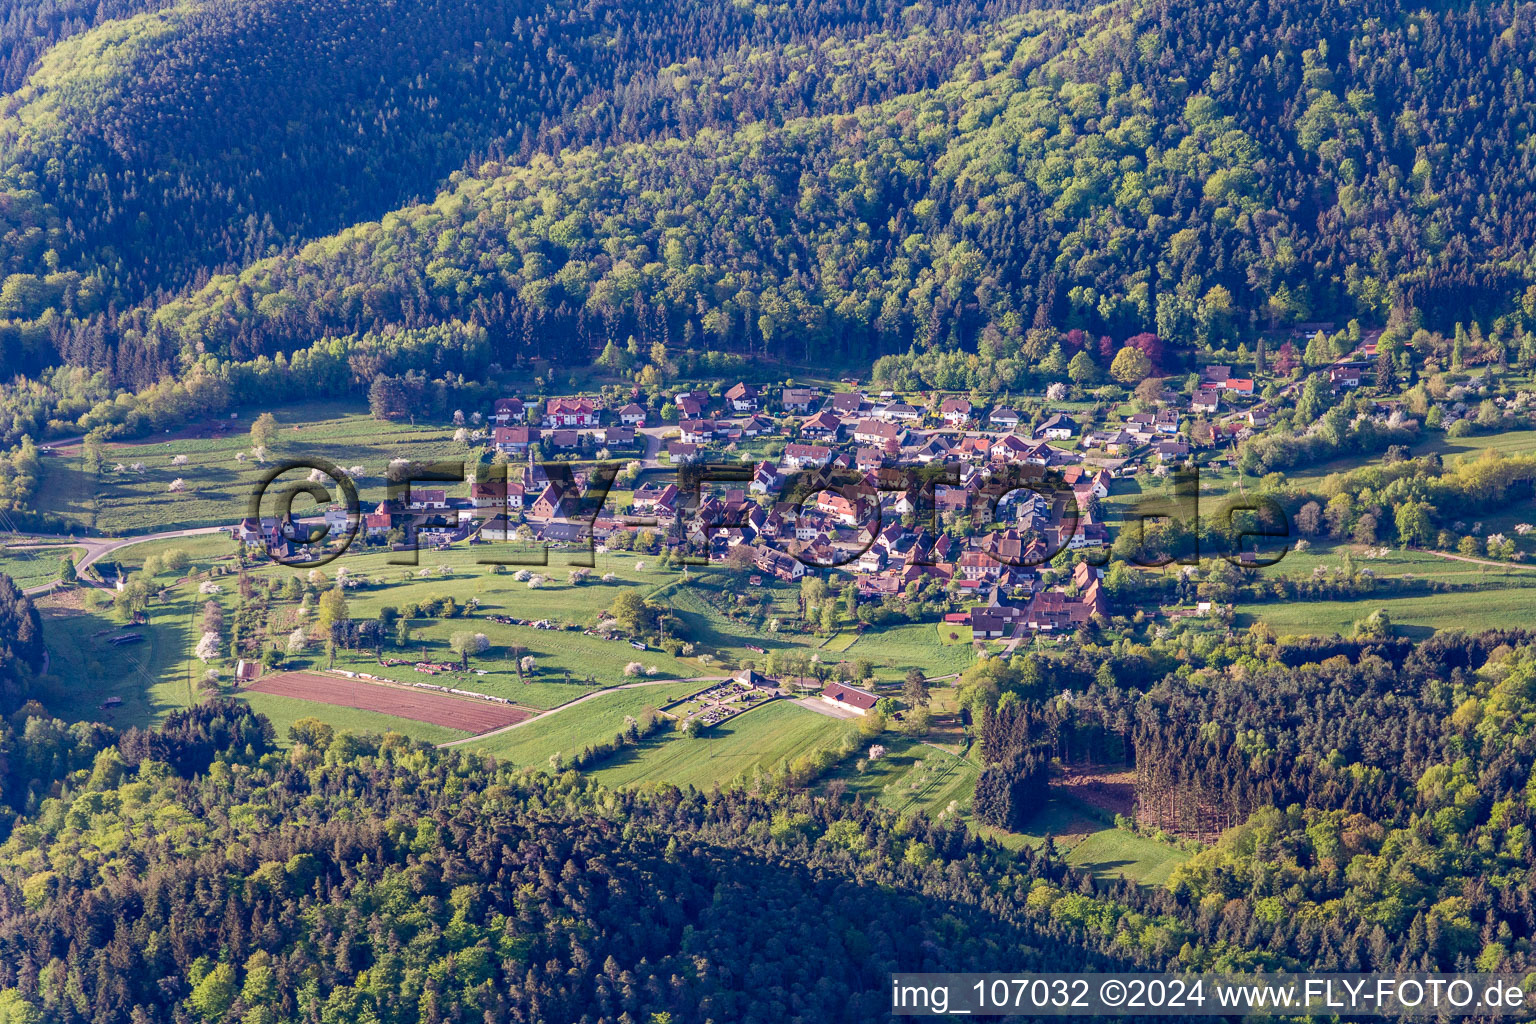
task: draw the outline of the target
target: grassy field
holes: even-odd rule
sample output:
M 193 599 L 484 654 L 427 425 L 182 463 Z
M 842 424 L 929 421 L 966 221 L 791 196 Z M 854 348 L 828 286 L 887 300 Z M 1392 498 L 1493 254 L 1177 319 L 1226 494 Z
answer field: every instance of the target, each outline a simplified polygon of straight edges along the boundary
M 657 650 L 639 652 L 622 641 L 606 640 L 572 631 L 539 630 L 528 627 L 499 625 L 478 616 L 471 618 L 412 620 L 413 633 L 408 648 L 384 647 L 384 656 L 448 662 L 458 660 L 449 648 L 449 639 L 453 632 L 470 631 L 485 633 L 491 644 L 489 651 L 470 659 L 470 671 L 436 678 L 432 680 L 512 699 L 520 704 L 541 709 L 556 707 L 593 690 L 634 680 L 623 673 L 627 663 L 638 662 L 661 678 L 688 678 L 702 674 L 704 669 Z M 381 667 L 369 651 L 337 651 L 336 666 L 403 681 L 421 681 L 426 678 L 409 666 Z M 514 660 L 527 656 L 537 659 L 536 673 L 519 679 Z
M 844 630 L 832 636 L 820 647 L 824 651 L 832 653 L 841 653 L 847 650 L 858 638 L 858 634 L 851 630 Z
M 450 594 L 462 604 L 478 596 L 482 608 L 472 617 L 415 620 L 408 648 L 385 647 L 385 656 L 456 661 L 446 645 L 453 631 L 485 632 L 494 646 L 472 662 L 471 671 L 448 680 L 470 689 L 506 696 L 541 709 L 560 705 L 590 691 L 632 680 L 622 672 L 634 660 L 666 677 L 688 677 L 718 673 L 696 659 L 676 659 L 660 651 L 637 651 L 624 642 L 587 636 L 578 631 L 538 630 L 487 622 L 486 614 L 506 614 L 521 618 L 556 616 L 580 622 L 592 622 L 623 585 L 648 589 L 674 576 L 636 568 L 635 557 L 600 556 L 593 578 L 578 587 L 568 584 L 564 566 L 549 568 L 551 583 L 537 590 L 475 562 L 484 550 L 424 554 L 425 580 L 418 575 L 422 568 L 389 565 L 387 553 L 351 556 L 327 568 L 332 576 L 340 565 L 372 585 L 348 592 L 351 615 L 372 618 L 384 604 L 399 606 Z M 235 577 L 219 577 L 221 595 L 200 595 L 196 581 L 176 586 L 168 574 L 154 582 L 168 588 L 165 601 L 152 603 L 146 643 L 116 649 L 90 635 L 102 630 L 125 631 L 104 611 L 88 611 L 78 591 L 45 600 L 44 637 L 51 650 L 55 712 L 71 719 L 105 720 L 122 725 L 150 725 L 193 700 L 193 687 L 207 668 L 191 655 L 199 634 L 197 619 L 206 601 L 218 600 L 230 622 L 237 604 Z M 142 565 L 144 558 L 174 548 L 186 550 L 203 570 L 216 563 L 228 570 L 227 538 L 194 537 L 132 545 L 113 556 L 126 566 Z M 338 651 L 335 665 L 414 682 L 427 678 L 408 667 L 381 668 L 370 652 Z M 357 726 L 356 712 L 314 704 L 309 713 L 340 729 Z M 520 681 L 510 658 L 533 655 L 539 668 L 526 684 Z M 290 667 L 324 667 L 324 653 L 313 649 L 307 656 L 291 660 Z M 277 600 L 271 605 L 278 622 L 290 617 L 297 607 L 293 601 Z M 294 568 L 267 565 L 254 571 L 257 577 L 301 574 Z M 105 712 L 99 706 L 109 695 L 123 698 L 122 706 Z M 605 585 L 598 577 L 612 571 L 620 580 Z M 394 720 L 369 726 L 406 728 Z M 453 738 L 416 730 L 424 738 Z M 438 575 L 439 565 L 449 565 L 449 576 Z M 277 697 L 266 704 L 278 711 Z M 683 693 L 699 684 L 682 684 Z
M 760 659 L 761 655 L 747 649 L 744 645 L 749 642 L 768 650 L 814 650 L 821 639 L 812 634 L 770 631 L 766 627 L 773 617 L 780 617 L 783 623 L 794 621 L 794 588 L 765 581 L 763 588 L 742 588 L 743 580 L 732 574 L 715 572 L 706 574 L 694 574 L 694 578 L 671 589 L 665 595 L 666 604 L 683 622 L 689 638 L 736 659 Z M 723 613 L 717 605 L 747 591 L 758 600 L 766 593 L 770 601 L 769 610 L 761 614 L 750 614 L 742 620 L 733 620 Z
M 1446 457 L 1465 455 L 1476 455 L 1489 449 L 1505 454 L 1536 454 L 1536 430 L 1513 430 L 1504 432 L 1453 438 L 1447 437 L 1443 432 L 1431 431 L 1413 449 L 1413 454 L 1420 455 L 1434 452 Z
M 842 657 L 852 660 L 866 658 L 875 666 L 877 679 L 886 682 L 900 681 L 910 667 L 919 667 L 929 676 L 941 676 L 964 671 L 975 658 L 969 644 L 947 642 L 947 637 L 941 638 L 938 627 L 933 622 L 904 624 L 868 631 L 846 649 Z
M 123 626 L 104 612 L 83 608 L 79 591 L 43 601 L 44 638 L 49 654 L 49 671 L 39 686 L 39 697 L 53 713 L 68 720 L 97 720 L 122 728 L 154 726 L 170 712 L 191 705 L 194 699 L 193 687 L 204 667 L 189 655 L 196 636 L 196 613 L 206 598 L 190 586 L 169 589 L 166 602 L 152 605 L 149 625 Z M 299 717 L 317 717 L 339 731 L 398 732 L 426 741 L 441 742 L 468 735 L 463 732 L 392 716 L 266 694 L 238 691 L 234 694 L 273 720 L 279 742 L 287 743 L 287 727 Z M 139 644 L 113 648 L 107 639 L 131 631 L 143 633 L 147 639 Z M 120 697 L 123 705 L 108 710 L 99 707 L 109 697 Z
M 654 783 L 707 788 L 750 775 L 754 767 L 772 768 L 782 760 L 793 760 L 811 750 L 838 742 L 843 733 L 856 727 L 852 723 L 810 712 L 788 701 L 776 701 L 709 729 L 693 740 L 671 731 L 617 755 L 592 774 L 599 782 L 614 787 Z
M 360 464 L 367 474 L 356 482 L 361 496 L 371 501 L 383 496 L 383 475 L 390 459 L 437 460 L 474 460 L 479 453 L 452 441 L 453 427 L 445 425 L 416 426 L 378 421 L 358 409 L 357 403 L 317 402 L 270 409 L 281 427 L 264 468 L 251 459 L 237 461 L 237 454 L 251 452 L 250 425 L 260 410 L 244 412 L 223 431 L 208 437 L 176 436 L 105 446 L 99 471 L 92 474 L 80 447 L 48 454 L 36 505 L 67 520 L 111 534 L 224 524 L 242 517 L 265 469 L 285 459 L 324 458 L 344 469 Z M 185 484 L 182 493 L 171 493 L 170 484 L 180 478 Z M 300 499 L 295 509 L 302 512 L 308 499 Z
M 859 773 L 855 758 L 848 759 L 826 778 L 828 782 L 835 780 L 843 782 L 851 793 L 875 800 L 892 809 L 904 813 L 923 812 L 933 817 L 953 806 L 962 816 L 968 813 L 979 769 L 974 762 L 917 741 L 891 735 L 870 742 L 886 746 L 886 754 Z
M 489 670 L 497 683 L 518 688 L 505 695 L 545 708 L 571 699 L 570 687 L 561 682 L 559 691 L 540 696 L 534 686 L 526 698 L 514 671 L 502 663 L 513 645 L 538 658 L 545 681 L 569 669 L 574 679 L 593 673 L 603 686 L 623 681 L 622 668 L 631 661 L 657 667 L 662 674 L 684 676 L 718 674 L 722 670 L 692 658 L 672 658 L 659 651 L 638 652 L 622 642 L 601 640 L 570 631 L 555 632 L 485 623 L 484 615 L 497 614 L 526 619 L 548 618 L 585 627 L 594 625 L 623 588 L 639 588 L 683 620 L 682 638 L 696 645 L 697 652 L 735 663 L 763 658 L 746 644 L 770 650 L 804 650 L 831 660 L 869 658 L 882 681 L 897 681 L 915 664 L 932 677 L 962 671 L 974 657 L 967 642 L 949 642 L 934 623 L 905 624 L 858 634 L 848 629 L 822 649 L 815 634 L 769 631 L 766 624 L 774 616 L 789 624 L 798 588 L 766 583 L 762 588 L 742 588 L 740 574 L 711 570 L 682 578 L 676 570 L 661 570 L 653 558 L 618 552 L 595 553 L 589 577 L 582 584 L 569 584 L 570 559 L 564 552 L 551 552 L 547 567 L 528 567 L 547 579 L 537 590 L 517 581 L 513 572 L 494 574 L 476 559 L 503 555 L 500 545 L 420 553 L 417 566 L 392 564 L 398 553 L 349 554 L 326 570 L 333 574 L 339 566 L 370 581 L 370 586 L 348 593 L 353 617 L 372 617 L 385 605 L 397 607 L 450 595 L 462 604 L 475 597 L 480 602 L 473 628 L 488 635 L 494 649 L 479 667 Z M 466 625 L 468 619 L 413 622 L 429 656 L 443 656 L 448 635 Z M 755 604 L 734 619 L 723 611 L 743 592 L 753 603 L 768 598 L 766 611 Z M 260 570 L 285 575 L 305 572 L 285 566 Z
M 232 539 L 225 533 L 203 535 L 147 541 L 120 548 L 107 555 L 103 561 L 116 563 L 129 570 L 141 569 L 146 559 L 152 556 L 160 556 L 172 551 L 180 551 L 186 554 L 194 564 L 205 567 L 215 562 L 232 562 L 234 549 Z
M 478 597 L 481 610 L 523 618 L 550 618 L 591 626 L 624 587 L 650 588 L 673 578 L 673 574 L 651 568 L 636 570 L 636 558 L 598 555 L 586 581 L 576 586 L 568 583 L 569 563 L 553 553 L 547 567 L 528 566 L 528 572 L 545 576 L 546 582 L 538 589 L 516 580 L 514 571 L 495 575 L 490 565 L 478 564 L 475 560 L 495 551 L 497 544 L 482 547 L 420 552 L 420 565 L 403 565 L 390 562 L 400 555 L 380 552 L 347 556 L 322 570 L 333 576 L 339 567 L 370 582 L 371 586 L 349 593 L 349 602 L 364 614 L 374 614 L 385 605 L 401 606 L 451 594 L 461 604 Z M 263 571 L 304 577 L 308 570 L 279 566 Z M 614 574 L 614 582 L 602 582 L 602 575 Z
M 19 588 L 28 588 L 57 580 L 62 559 L 67 554 L 78 560 L 86 555 L 83 548 L 60 546 L 43 548 L 0 548 L 0 572 L 10 577 Z
M 972 627 L 962 623 L 949 623 L 941 622 L 936 624 L 936 630 L 938 634 L 939 643 L 946 646 L 953 645 L 970 645 L 974 640 Z
M 595 743 L 607 741 L 622 729 L 626 716 L 636 718 L 696 689 L 698 684 L 672 682 L 649 686 L 614 690 L 597 695 L 580 704 L 539 717 L 505 732 L 476 741 L 469 745 L 474 750 L 493 755 L 518 765 L 544 767 L 552 754 L 569 755 Z
M 1266 575 L 1307 576 L 1317 569 L 1334 570 L 1341 568 L 1345 554 L 1349 554 L 1357 570 L 1369 570 L 1379 577 L 1409 578 L 1460 583 L 1480 583 L 1495 586 L 1518 586 L 1536 584 L 1536 565 L 1509 564 L 1505 567 L 1485 566 L 1444 557 L 1428 551 L 1362 545 L 1323 542 L 1312 544 L 1306 551 L 1290 551 L 1277 564 L 1258 570 Z
M 1385 609 L 1398 633 L 1418 638 L 1446 629 L 1467 630 L 1529 626 L 1536 603 L 1536 590 L 1526 587 L 1393 598 L 1374 596 L 1348 601 L 1293 602 L 1284 604 L 1240 606 L 1235 624 L 1242 629 L 1256 621 L 1264 621 L 1279 635 L 1305 635 L 1350 634 L 1355 623 L 1378 609 Z
M 1044 809 L 1029 822 L 1025 833 L 1005 833 L 984 826 L 980 831 L 1011 847 L 1024 845 L 1039 846 L 1049 834 L 1069 865 L 1093 871 L 1100 878 L 1112 878 L 1122 875 L 1143 885 L 1156 885 L 1165 883 L 1175 868 L 1189 856 L 1173 845 L 1109 825 L 1088 808 L 1071 797 L 1058 795 L 1052 797 Z
M 41 700 L 52 713 L 68 720 L 99 720 L 119 727 L 152 725 L 169 712 L 190 705 L 194 697 L 188 661 L 194 626 L 195 591 L 180 587 L 169 594 L 167 602 L 153 605 L 150 624 L 131 628 L 115 621 L 109 614 L 84 608 L 79 591 L 42 600 L 43 634 L 49 657 L 48 673 L 39 686 Z M 113 648 L 107 639 L 130 631 L 141 632 L 147 639 L 137 644 Z M 98 706 L 108 697 L 122 698 L 122 706 L 104 711 Z
M 675 658 L 659 650 L 638 651 L 622 640 L 608 640 L 573 630 L 546 630 L 487 621 L 489 614 L 523 619 L 548 618 L 584 626 L 593 625 L 619 592 L 627 588 L 650 588 L 673 577 L 652 569 L 639 570 L 633 556 L 597 555 L 591 577 L 579 584 L 568 583 L 568 568 L 552 556 L 546 584 L 534 590 L 511 573 L 492 574 L 489 566 L 474 563 L 486 550 L 462 550 L 422 553 L 420 567 L 391 566 L 388 553 L 348 556 L 336 565 L 368 580 L 370 585 L 348 592 L 349 612 L 355 618 L 374 618 L 385 605 L 399 608 L 450 595 L 463 606 L 473 597 L 480 605 L 473 615 L 441 619 L 414 618 L 408 647 L 384 646 L 384 657 L 440 661 L 457 660 L 447 646 L 452 633 L 469 630 L 486 634 L 492 646 L 486 653 L 471 659 L 470 673 L 458 675 L 454 685 L 511 698 L 535 708 L 552 708 L 594 689 L 633 680 L 623 674 L 627 664 L 637 662 L 661 676 L 685 678 L 713 673 L 699 660 Z M 371 651 L 338 651 L 336 666 L 412 682 L 424 678 L 408 666 L 380 667 Z M 518 675 L 514 661 L 525 656 L 536 658 L 537 674 L 525 678 Z M 265 571 L 286 575 L 301 571 L 279 566 Z M 602 582 L 604 574 L 615 575 L 613 582 Z

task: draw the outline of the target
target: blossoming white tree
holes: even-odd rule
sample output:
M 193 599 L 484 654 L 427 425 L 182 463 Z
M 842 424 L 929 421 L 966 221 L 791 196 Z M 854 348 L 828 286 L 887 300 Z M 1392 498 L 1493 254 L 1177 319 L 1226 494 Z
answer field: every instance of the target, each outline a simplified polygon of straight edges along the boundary
M 214 660 L 219 657 L 220 636 L 215 632 L 209 631 L 203 634 L 195 649 L 195 656 L 200 660 L 206 663 Z

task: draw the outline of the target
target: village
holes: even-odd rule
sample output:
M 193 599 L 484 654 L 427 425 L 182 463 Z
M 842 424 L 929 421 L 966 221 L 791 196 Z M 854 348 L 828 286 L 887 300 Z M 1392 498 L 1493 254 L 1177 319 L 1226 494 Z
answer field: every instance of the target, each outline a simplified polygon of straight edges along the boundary
M 591 395 L 500 398 L 468 439 L 483 451 L 460 484 L 398 480 L 387 498 L 365 510 L 332 503 L 314 526 L 271 518 L 241 520 L 230 531 L 244 545 L 292 564 L 343 540 L 404 551 L 502 544 L 579 552 L 618 550 L 740 570 L 748 587 L 822 572 L 855 584 L 859 598 L 877 601 L 937 584 L 953 598 L 947 621 L 967 625 L 975 642 L 1069 632 L 1113 612 L 1101 581 L 1112 539 L 1112 513 L 1104 504 L 1120 481 L 1144 475 L 1159 478 L 1197 459 L 1220 466 L 1227 447 L 1267 425 L 1271 408 L 1261 383 L 1213 363 L 1186 378 L 1149 379 L 1114 416 L 1096 419 L 1055 384 L 1042 399 L 984 404 L 962 395 L 876 391 L 846 380 L 836 389 L 804 386 L 758 387 L 747 383 L 676 391 L 644 404 L 638 388 L 622 403 Z M 1328 366 L 1328 381 L 1336 393 L 1359 386 L 1372 355 L 1368 338 L 1359 351 Z M 1280 377 L 1266 387 L 1271 400 L 1287 393 Z

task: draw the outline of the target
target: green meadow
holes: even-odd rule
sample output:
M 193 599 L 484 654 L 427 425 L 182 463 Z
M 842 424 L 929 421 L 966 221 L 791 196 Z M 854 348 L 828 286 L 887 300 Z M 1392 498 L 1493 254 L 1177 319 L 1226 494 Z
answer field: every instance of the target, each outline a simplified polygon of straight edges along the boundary
M 950 642 L 933 622 L 916 622 L 868 630 L 846 648 L 841 657 L 848 660 L 867 659 L 875 666 L 877 680 L 884 682 L 900 681 L 911 667 L 921 668 L 929 677 L 949 675 L 963 671 L 974 661 L 974 652 L 968 643 Z
M 119 727 L 152 725 L 170 712 L 190 705 L 195 699 L 194 685 L 201 672 L 194 676 L 188 654 L 195 643 L 196 590 L 177 588 L 168 593 L 166 602 L 153 604 L 148 625 L 129 626 L 116 621 L 109 612 L 86 609 L 79 600 L 47 599 L 42 604 L 43 635 L 48 654 L 48 670 L 38 685 L 40 698 L 52 713 L 68 720 L 100 720 Z M 109 639 L 134 631 L 145 638 L 139 643 L 113 646 Z M 122 705 L 111 710 L 99 707 L 109 697 L 121 698 Z
M 1187 853 L 1170 843 L 1112 826 L 1102 819 L 1101 813 L 1058 791 L 1027 825 L 1023 833 L 1008 833 L 986 826 L 979 827 L 982 833 L 1012 848 L 1026 845 L 1038 848 L 1048 836 L 1069 865 L 1091 871 L 1098 877 L 1108 879 L 1123 876 L 1144 885 L 1159 885 L 1166 882 L 1176 867 L 1189 858 Z
M 1536 588 L 1523 587 L 1392 598 L 1372 596 L 1346 601 L 1319 601 L 1239 606 L 1236 623 L 1240 628 L 1261 620 L 1280 635 L 1349 635 L 1355 623 L 1381 608 L 1386 611 L 1398 633 L 1421 638 L 1437 631 L 1528 627 L 1536 613 Z
M 791 761 L 809 751 L 837 743 L 845 732 L 855 728 L 854 723 L 821 715 L 781 699 L 752 710 L 690 738 L 675 732 L 661 733 L 615 755 L 590 774 L 601 783 L 615 787 L 650 784 L 692 786 L 701 789 L 727 784 L 739 778 L 749 779 L 755 768 L 771 770 L 782 761 Z
M 77 561 L 86 555 L 83 548 L 64 546 L 51 547 L 0 548 L 0 574 L 8 575 L 17 586 L 24 589 L 58 580 L 63 558 L 68 555 Z
M 903 813 L 924 812 L 933 818 L 952 808 L 963 815 L 968 813 L 980 769 L 975 762 L 925 743 L 893 734 L 872 739 L 862 747 L 859 756 L 844 760 L 827 778 L 826 782 L 841 782 L 850 794 L 860 795 Z M 877 744 L 886 747 L 886 753 L 875 761 L 867 760 L 869 747 Z M 859 759 L 868 762 L 863 772 L 857 768 Z
M 228 524 L 245 516 L 263 475 L 284 460 L 324 459 L 345 471 L 359 465 L 365 472 L 356 482 L 361 497 L 371 502 L 384 496 L 386 467 L 392 459 L 478 461 L 482 450 L 452 441 L 454 427 L 436 424 L 419 426 L 379 421 L 347 402 L 316 402 L 270 409 L 280 426 L 264 466 L 255 460 L 249 428 L 261 409 L 246 409 L 206 437 L 174 436 L 103 445 L 99 465 L 93 470 L 81 445 L 48 453 L 36 505 L 73 523 L 111 535 Z M 294 509 L 304 511 L 310 499 L 300 498 Z M 175 480 L 182 480 L 182 491 L 171 491 Z
M 610 740 L 623 729 L 625 718 L 641 716 L 697 689 L 699 684 L 668 681 L 653 685 L 616 689 L 597 694 L 577 705 L 556 710 L 502 732 L 471 741 L 469 748 L 523 766 L 546 767 L 552 754 L 567 757 L 590 745 Z

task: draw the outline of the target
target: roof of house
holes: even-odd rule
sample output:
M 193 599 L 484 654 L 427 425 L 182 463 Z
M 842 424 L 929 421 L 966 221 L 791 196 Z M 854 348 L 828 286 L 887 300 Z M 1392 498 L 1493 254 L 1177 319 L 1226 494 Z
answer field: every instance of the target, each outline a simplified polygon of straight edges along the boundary
M 879 420 L 867 419 L 861 421 L 855 429 L 855 434 L 873 436 L 888 440 L 896 438 L 901 435 L 901 430 L 897 425 Z
M 556 397 L 549 401 L 546 411 L 548 413 L 564 412 L 571 413 L 589 413 L 595 410 L 595 403 L 589 398 L 578 398 Z
M 497 444 L 527 444 L 538 439 L 539 434 L 537 429 L 529 426 L 499 426 L 493 432 L 493 442 Z
M 879 699 L 875 694 L 842 683 L 834 682 L 825 687 L 822 692 L 823 696 L 851 706 L 867 710 L 873 709 Z
M 1076 421 L 1071 416 L 1061 413 L 1055 413 L 1042 422 L 1037 431 L 1043 431 L 1056 428 L 1070 428 L 1075 429 L 1077 425 Z

